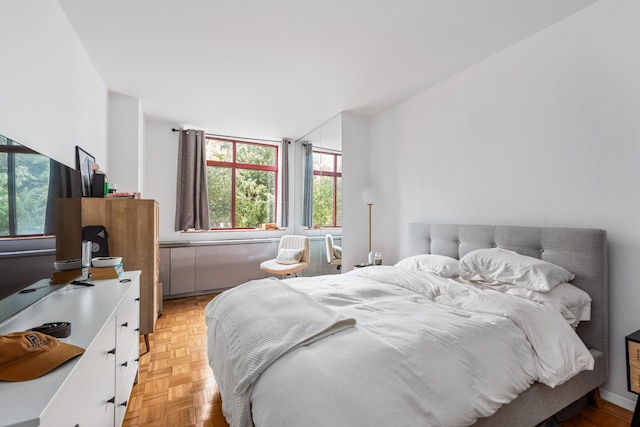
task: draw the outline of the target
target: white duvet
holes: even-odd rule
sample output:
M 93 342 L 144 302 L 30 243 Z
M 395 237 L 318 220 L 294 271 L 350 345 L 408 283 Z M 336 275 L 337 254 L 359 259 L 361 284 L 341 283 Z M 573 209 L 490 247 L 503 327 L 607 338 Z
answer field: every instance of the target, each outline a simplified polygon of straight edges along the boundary
M 438 277 L 432 274 L 382 266 L 355 270 L 341 275 L 289 279 L 285 282 L 343 316 L 356 319 L 356 326 L 286 353 L 268 367 L 254 384 L 251 397 L 253 423 L 259 427 L 338 426 L 465 426 L 473 424 L 478 418 L 489 416 L 537 380 L 554 388 L 582 370 L 593 369 L 593 358 L 579 338 L 559 313 L 548 307 L 489 289 Z M 210 354 L 215 354 L 215 343 L 209 338 Z M 211 363 L 216 377 L 223 375 Z

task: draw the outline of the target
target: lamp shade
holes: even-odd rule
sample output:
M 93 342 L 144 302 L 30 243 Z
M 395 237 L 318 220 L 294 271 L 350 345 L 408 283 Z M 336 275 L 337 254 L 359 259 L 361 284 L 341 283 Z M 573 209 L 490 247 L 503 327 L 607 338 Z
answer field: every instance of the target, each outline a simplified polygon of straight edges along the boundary
M 377 195 L 375 190 L 373 188 L 369 187 L 364 190 L 362 196 L 363 202 L 368 205 L 372 205 L 376 203 L 377 199 Z

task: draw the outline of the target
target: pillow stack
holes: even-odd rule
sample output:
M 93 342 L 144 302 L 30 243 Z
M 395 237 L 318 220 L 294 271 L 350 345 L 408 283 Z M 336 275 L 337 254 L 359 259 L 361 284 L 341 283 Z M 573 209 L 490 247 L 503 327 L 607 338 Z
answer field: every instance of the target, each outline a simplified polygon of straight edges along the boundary
M 459 276 L 460 272 L 459 263 L 457 259 L 442 255 L 428 254 L 421 254 L 419 255 L 411 256 L 402 260 L 395 264 L 395 267 L 410 270 L 430 272 L 442 277 L 451 278 Z
M 460 261 L 463 276 L 467 278 L 474 278 L 478 276 L 484 281 L 491 283 L 502 284 L 506 283 L 541 292 L 548 292 L 559 284 L 573 280 L 574 276 L 571 272 L 555 264 L 539 259 L 519 254 L 515 252 L 499 248 L 479 249 L 466 254 Z
M 553 263 L 500 248 L 477 249 L 463 256 L 460 260 L 442 255 L 426 254 L 411 256 L 396 263 L 395 267 L 410 270 L 428 272 L 446 278 L 459 278 L 482 283 L 497 291 L 526 299 L 552 307 L 560 312 L 567 322 L 575 328 L 581 321 L 590 320 L 591 305 L 592 299 L 586 292 L 569 283 L 576 276 L 567 270 Z

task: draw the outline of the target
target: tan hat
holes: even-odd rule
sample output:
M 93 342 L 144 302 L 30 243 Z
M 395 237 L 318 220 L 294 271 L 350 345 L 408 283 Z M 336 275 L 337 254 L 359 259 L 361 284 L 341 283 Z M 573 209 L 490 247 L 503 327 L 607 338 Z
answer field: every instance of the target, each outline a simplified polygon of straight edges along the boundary
M 0 380 L 9 381 L 27 381 L 42 376 L 65 362 L 83 353 L 85 349 L 69 344 L 60 342 L 56 338 L 42 333 L 31 331 L 22 331 L 0 336 Z

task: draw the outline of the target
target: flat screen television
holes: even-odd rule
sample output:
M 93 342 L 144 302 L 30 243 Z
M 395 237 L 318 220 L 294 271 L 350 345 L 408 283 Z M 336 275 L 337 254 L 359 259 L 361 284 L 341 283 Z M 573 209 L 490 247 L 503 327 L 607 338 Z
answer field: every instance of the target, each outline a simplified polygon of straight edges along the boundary
M 0 134 L 0 323 L 59 287 L 48 284 L 54 270 L 54 261 L 81 258 L 81 177 L 79 171 L 35 151 Z M 62 252 L 56 243 L 56 235 L 62 232 L 69 232 L 73 237 Z

